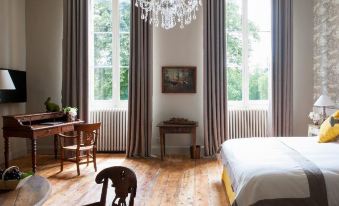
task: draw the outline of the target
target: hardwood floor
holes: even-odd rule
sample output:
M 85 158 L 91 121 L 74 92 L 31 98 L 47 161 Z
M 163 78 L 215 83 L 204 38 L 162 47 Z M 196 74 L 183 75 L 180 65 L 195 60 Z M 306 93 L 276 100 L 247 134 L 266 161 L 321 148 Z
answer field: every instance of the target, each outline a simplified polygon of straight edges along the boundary
M 221 181 L 221 175 L 222 167 L 220 161 L 215 159 L 208 159 L 192 160 L 188 157 L 180 156 L 172 156 L 168 157 L 162 162 L 158 159 L 126 159 L 124 155 L 116 154 L 99 154 L 97 158 L 98 166 L 98 171 L 111 166 L 121 165 L 133 169 L 136 173 L 138 180 L 137 196 L 135 201 L 136 205 L 156 206 L 191 205 L 213 206 L 224 205 L 228 205 L 224 188 Z M 60 166 L 59 162 L 54 160 L 52 156 L 38 156 L 38 174 L 47 178 L 52 185 L 52 194 L 45 205 L 82 205 L 95 202 L 100 199 L 101 189 L 102 185 L 97 185 L 94 180 L 96 175 L 92 163 L 88 167 L 85 165 L 81 165 L 81 175 L 77 177 L 76 166 L 73 162 L 64 164 L 64 171 L 60 173 Z M 24 170 L 30 169 L 30 157 L 26 157 L 11 162 L 11 165 L 17 165 Z M 107 205 L 111 205 L 114 195 L 113 189 L 109 189 L 107 197 Z

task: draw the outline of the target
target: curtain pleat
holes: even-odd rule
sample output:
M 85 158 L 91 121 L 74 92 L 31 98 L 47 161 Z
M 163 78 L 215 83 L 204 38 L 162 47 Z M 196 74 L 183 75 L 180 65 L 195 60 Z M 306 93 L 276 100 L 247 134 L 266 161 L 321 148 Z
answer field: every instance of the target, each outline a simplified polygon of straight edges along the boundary
M 272 0 L 272 83 L 272 91 L 270 100 L 269 119 L 269 131 L 270 136 L 292 136 L 293 125 L 292 121 L 293 119 L 293 44 L 292 0 Z
M 225 31 L 225 0 L 206 0 L 203 6 L 204 12 L 204 102 L 204 137 L 205 155 L 210 156 L 215 154 L 221 145 L 227 138 L 227 97 L 226 64 Z
M 63 63 L 62 86 L 62 103 L 63 107 L 67 106 L 76 107 L 78 108 L 78 117 L 86 121 L 88 120 L 88 7 L 89 1 L 85 0 L 64 0 L 63 41 Z
M 129 79 L 128 127 L 127 152 L 128 157 L 138 156 L 143 157 L 149 157 L 151 153 L 152 120 L 152 27 L 148 23 L 141 19 L 141 9 L 135 6 L 135 0 L 131 0 L 131 39 Z

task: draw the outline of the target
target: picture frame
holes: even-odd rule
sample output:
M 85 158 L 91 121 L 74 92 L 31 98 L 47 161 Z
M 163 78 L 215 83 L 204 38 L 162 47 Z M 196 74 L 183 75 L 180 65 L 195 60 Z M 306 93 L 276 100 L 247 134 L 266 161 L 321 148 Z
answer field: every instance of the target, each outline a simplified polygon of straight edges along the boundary
M 196 79 L 197 75 L 196 72 L 197 68 L 194 66 L 165 66 L 163 67 L 162 68 L 162 93 L 196 93 Z

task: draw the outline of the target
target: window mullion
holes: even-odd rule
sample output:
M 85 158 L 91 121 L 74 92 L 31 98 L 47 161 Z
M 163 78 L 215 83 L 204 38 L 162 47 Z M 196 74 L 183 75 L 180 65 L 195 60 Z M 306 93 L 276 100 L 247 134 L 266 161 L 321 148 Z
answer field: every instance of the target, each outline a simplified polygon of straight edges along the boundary
M 120 70 L 119 66 L 120 56 L 120 47 L 119 26 L 119 21 L 120 17 L 119 8 L 119 0 L 112 0 L 112 56 L 112 95 L 114 106 L 117 106 L 119 102 L 120 98 Z
M 243 4 L 242 11 L 242 30 L 243 44 L 242 48 L 243 72 L 243 76 L 242 74 L 243 80 L 242 88 L 243 92 L 243 101 L 245 106 L 247 106 L 249 103 L 249 77 L 248 58 L 248 11 L 248 0 L 242 0 L 242 6 Z

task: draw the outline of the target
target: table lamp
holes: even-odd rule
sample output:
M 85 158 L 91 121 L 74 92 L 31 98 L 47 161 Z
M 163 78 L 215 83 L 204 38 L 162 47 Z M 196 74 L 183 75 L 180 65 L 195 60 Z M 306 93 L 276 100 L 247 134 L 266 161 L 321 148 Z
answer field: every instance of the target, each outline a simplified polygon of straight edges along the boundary
M 335 105 L 335 104 L 331 99 L 329 96 L 325 95 L 321 95 L 318 99 L 314 104 L 315 107 L 322 107 L 323 109 L 323 121 L 327 120 L 326 119 L 326 107 L 336 106 Z
M 14 90 L 16 89 L 11 77 L 8 71 L 9 70 L 0 70 L 0 90 Z

